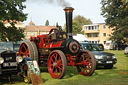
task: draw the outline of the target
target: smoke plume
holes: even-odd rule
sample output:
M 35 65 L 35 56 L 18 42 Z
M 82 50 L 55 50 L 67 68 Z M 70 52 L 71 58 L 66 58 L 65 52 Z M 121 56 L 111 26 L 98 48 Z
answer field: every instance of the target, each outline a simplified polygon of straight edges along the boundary
M 69 7 L 71 4 L 68 2 L 64 0 L 28 0 L 26 1 L 35 2 L 33 3 L 37 2 L 41 3 L 40 2 L 44 3 L 53 4 L 57 4 L 58 6 L 65 7 Z

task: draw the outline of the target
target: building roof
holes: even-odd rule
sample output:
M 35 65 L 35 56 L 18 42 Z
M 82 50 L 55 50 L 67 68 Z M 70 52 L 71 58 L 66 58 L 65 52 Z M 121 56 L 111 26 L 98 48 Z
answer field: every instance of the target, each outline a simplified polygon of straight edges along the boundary
M 56 28 L 56 26 L 25 26 L 25 31 L 45 31 L 46 32 L 51 30 L 52 28 Z
M 83 25 L 86 26 L 95 26 L 105 24 L 107 23 L 92 23 L 94 24 Z

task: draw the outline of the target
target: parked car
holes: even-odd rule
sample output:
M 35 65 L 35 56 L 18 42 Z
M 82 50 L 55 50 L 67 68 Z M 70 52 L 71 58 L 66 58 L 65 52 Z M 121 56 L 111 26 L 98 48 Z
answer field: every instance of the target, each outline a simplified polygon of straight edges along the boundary
M 87 43 L 85 42 L 80 42 L 82 49 L 91 51 L 95 57 L 96 58 L 96 62 L 97 66 L 103 66 L 108 69 L 114 68 L 113 67 L 113 65 L 117 63 L 117 60 L 114 54 L 106 52 L 104 52 L 104 50 L 100 48 L 98 44 Z
M 124 51 L 124 54 L 127 55 L 128 55 L 128 47 L 126 47 Z
M 21 56 L 17 56 L 17 54 L 14 50 L 13 52 L 13 45 L 12 44 L 14 43 L 6 42 L 0 42 L 0 78 L 2 76 L 10 78 L 12 74 L 15 74 L 16 75 L 20 70 L 19 66 L 20 68 L 19 63 L 22 62 L 22 60 L 23 60 Z
M 114 42 L 110 41 L 106 41 L 106 44 L 104 46 L 105 49 L 110 50 L 124 50 L 128 45 L 124 44 L 118 44 Z

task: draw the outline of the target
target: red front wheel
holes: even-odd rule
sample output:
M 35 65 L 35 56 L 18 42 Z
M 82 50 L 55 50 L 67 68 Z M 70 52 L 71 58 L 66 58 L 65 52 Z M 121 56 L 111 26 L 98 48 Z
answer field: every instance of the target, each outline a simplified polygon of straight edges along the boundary
M 52 77 L 58 79 L 56 78 L 60 79 L 63 78 L 66 72 L 67 68 L 67 63 L 66 58 L 63 52 L 59 50 L 56 50 L 52 51 L 52 52 L 49 57 L 48 62 L 48 70 L 50 74 Z
M 81 65 L 77 66 L 77 69 L 80 74 L 86 76 L 90 76 L 94 73 L 96 66 L 96 61 L 94 55 L 89 51 L 85 50 L 81 52 L 78 57 L 78 62 L 80 63 L 84 63 Z

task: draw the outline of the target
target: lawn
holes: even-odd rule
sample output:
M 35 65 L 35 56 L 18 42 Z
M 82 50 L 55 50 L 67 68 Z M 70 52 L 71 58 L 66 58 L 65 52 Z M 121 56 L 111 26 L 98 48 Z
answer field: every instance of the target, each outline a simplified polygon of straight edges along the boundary
M 106 51 L 109 52 L 114 53 L 117 59 L 117 63 L 114 65 L 113 69 L 105 69 L 101 67 L 95 70 L 95 73 L 91 76 L 83 76 L 78 73 L 76 69 L 76 67 L 69 67 L 67 68 L 67 72 L 63 79 L 53 79 L 50 75 L 47 70 L 47 68 L 41 68 L 41 73 L 43 81 L 43 85 L 128 85 L 128 56 L 126 56 L 122 53 L 125 51 Z M 22 78 L 14 76 L 15 77 L 13 77 L 11 82 L 5 82 L 8 80 L 0 80 L 0 84 L 3 85 L 27 85 L 23 82 Z M 32 84 L 27 84 L 30 85 Z

